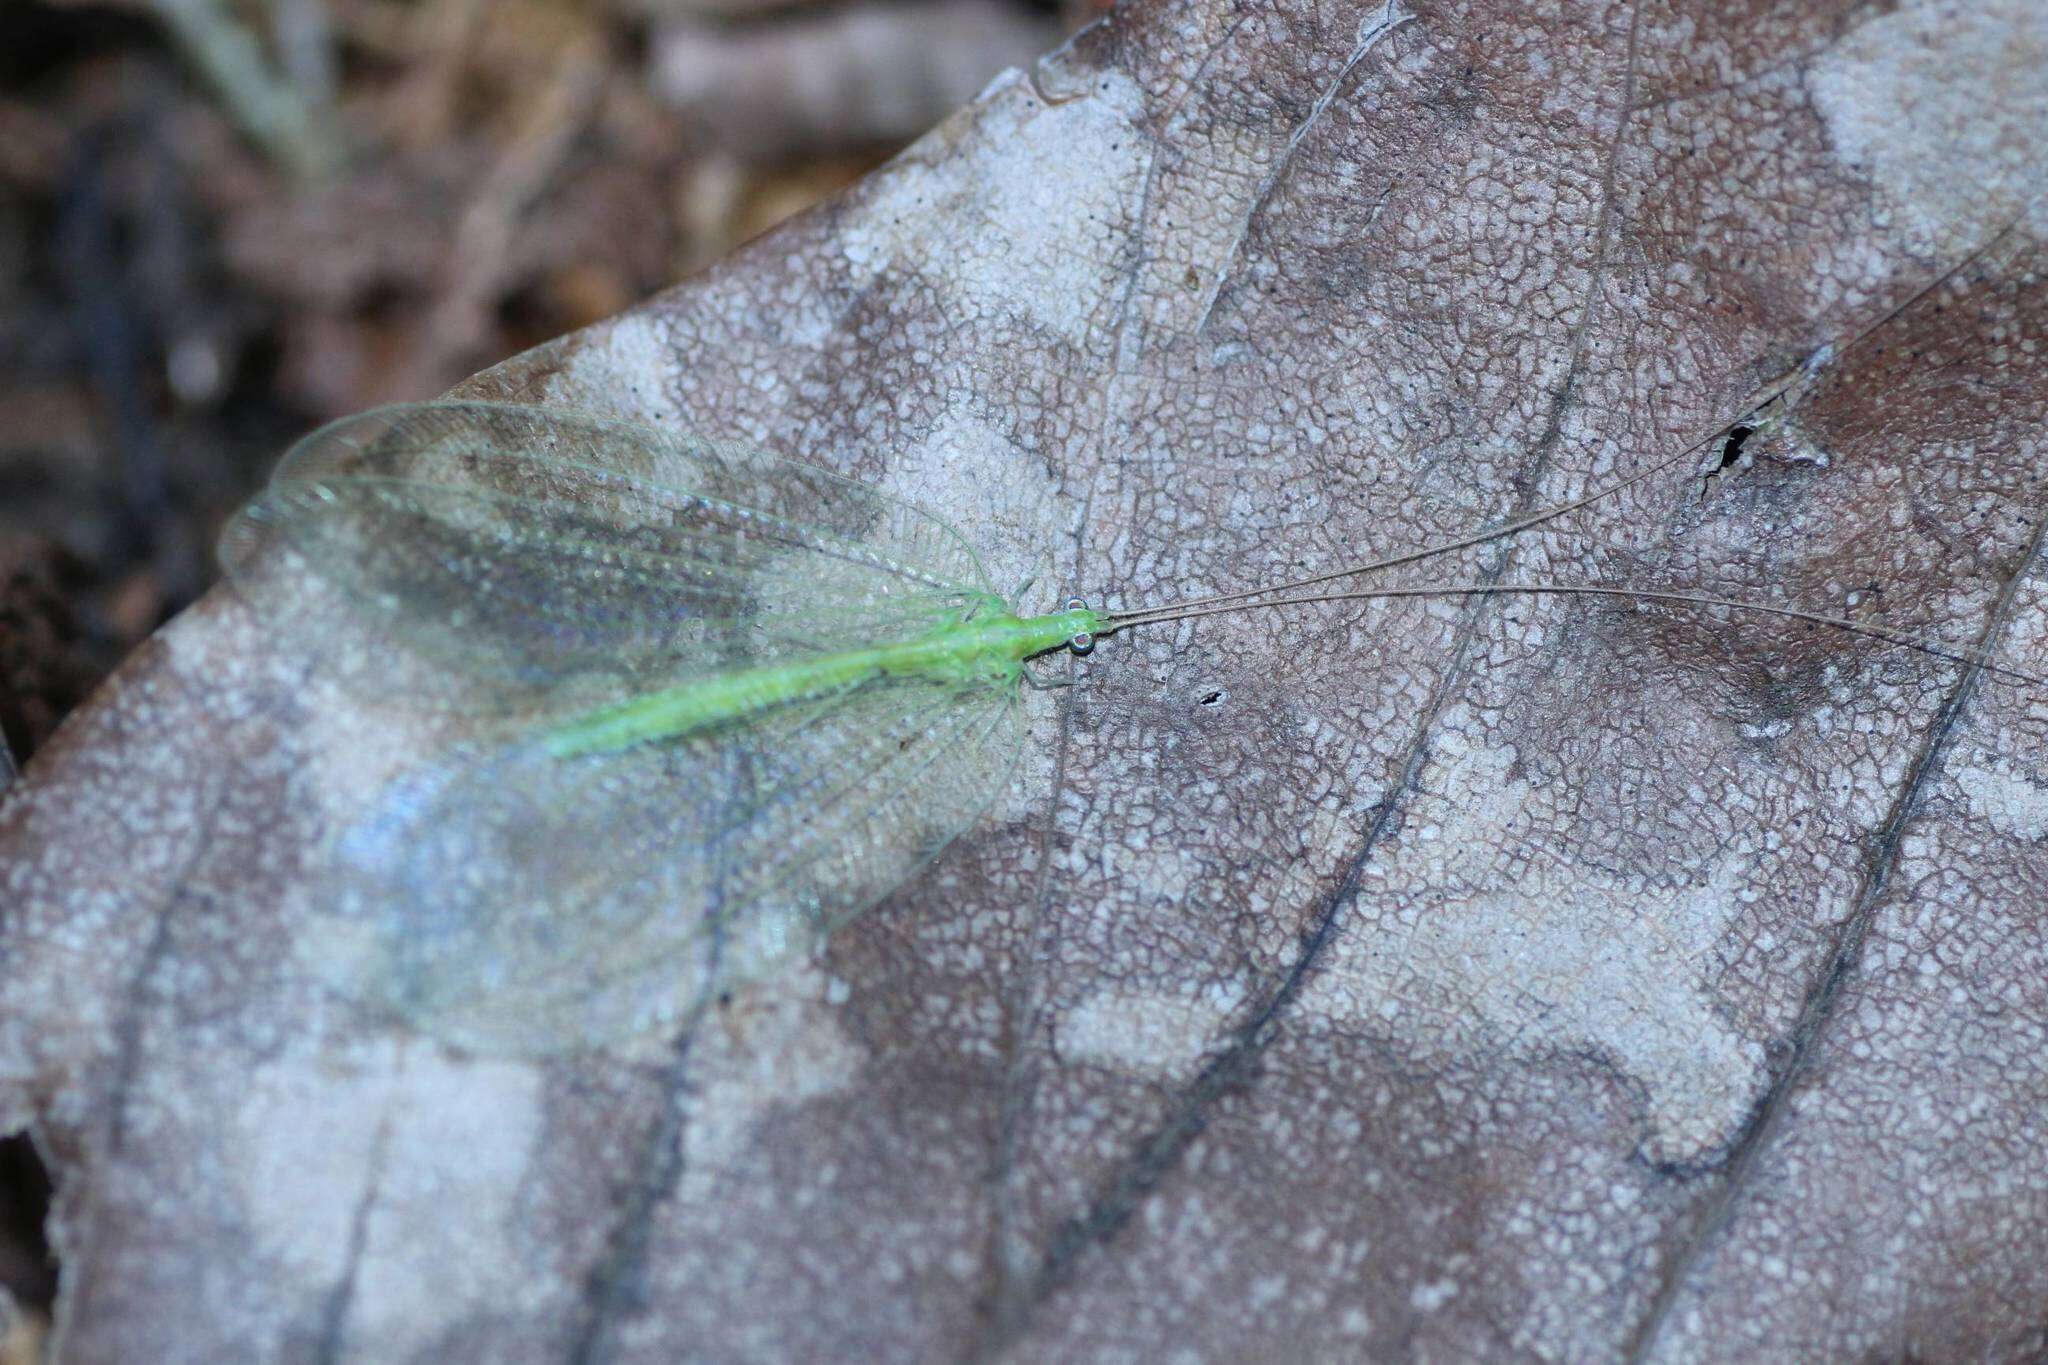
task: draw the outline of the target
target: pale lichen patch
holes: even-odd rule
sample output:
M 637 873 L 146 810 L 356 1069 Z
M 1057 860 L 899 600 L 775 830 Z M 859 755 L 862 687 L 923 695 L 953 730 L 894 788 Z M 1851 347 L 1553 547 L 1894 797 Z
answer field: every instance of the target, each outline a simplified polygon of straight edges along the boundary
M 1184 991 L 1102 990 L 1091 995 L 1067 1011 L 1057 1027 L 1060 1052 L 1073 1060 L 1131 1072 L 1169 1076 L 1188 1073 L 1220 1038 L 1243 1002 L 1242 990 L 1227 985 Z
M 724 1170 L 743 1161 L 760 1123 L 779 1107 L 794 1106 L 843 1091 L 854 1083 L 865 1056 L 842 1032 L 830 1002 L 836 993 L 815 962 L 784 967 L 770 989 L 740 991 L 697 1036 L 684 1141 L 683 1177 L 677 1197 L 689 1200 L 713 1198 Z
M 1606 873 L 1547 845 L 1560 822 L 1556 793 L 1515 776 L 1514 749 L 1467 741 L 1452 728 L 1422 779 L 1423 796 L 1389 864 L 1362 889 L 1356 913 L 1304 994 L 1303 1007 L 1335 1017 L 1382 1022 L 1429 1052 L 1445 1047 L 1475 1060 L 1508 1051 L 1525 1059 L 1563 1051 L 1596 1052 L 1612 1060 L 1647 1097 L 1648 1152 L 1659 1160 L 1693 1160 L 1731 1133 L 1766 1080 L 1764 1049 L 1729 1026 L 1702 972 L 1743 907 L 1753 855 L 1737 840 L 1718 851 L 1698 882 Z M 1522 850 L 1518 877 L 1501 878 L 1503 851 Z
M 961 313 L 1021 314 L 1054 335 L 1084 345 L 1101 324 L 1101 302 L 1112 293 L 1131 199 L 1143 177 L 1144 144 L 1135 127 L 1143 97 L 1127 77 L 1105 71 L 1086 98 L 1050 107 L 1038 103 L 1021 77 L 1015 75 L 978 110 L 984 126 L 975 137 L 953 143 L 951 158 L 936 164 L 922 157 L 950 131 L 943 127 L 870 181 L 859 220 L 849 222 L 835 244 L 841 259 L 857 278 L 871 278 L 897 266 L 912 266 L 944 280 Z
M 459 1060 L 433 1047 L 385 1040 L 315 1064 L 295 1053 L 251 1073 L 232 1116 L 232 1169 L 240 1181 L 244 1213 L 271 1260 L 317 1287 L 334 1284 L 352 1258 L 356 1262 L 343 1336 L 379 1342 L 401 1355 L 432 1349 L 431 1337 L 417 1333 L 461 1303 L 480 1313 L 520 1289 L 505 1260 L 490 1253 L 497 1229 L 513 1224 L 522 1181 L 540 1130 L 540 1074 L 523 1065 Z M 451 1151 L 463 1154 L 459 1163 L 442 1160 Z
M 1962 768 L 1955 776 L 1956 785 L 1976 813 L 1998 833 L 2007 837 L 2035 841 L 2048 837 L 2048 790 L 2009 761 L 2001 759 L 1988 759 Z
M 671 396 L 679 364 L 670 322 L 659 313 L 631 311 L 586 334 L 568 364 L 549 377 L 545 391 L 549 402 L 605 417 L 676 430 L 684 417 Z
M 1840 158 L 1874 183 L 1880 224 L 1896 227 L 1913 251 L 1930 256 L 1972 247 L 2030 202 L 2048 167 L 2048 148 L 2039 131 L 2048 124 L 2048 10 L 2036 5 L 1994 6 L 1917 3 L 1860 22 L 1813 63 L 1809 86 Z

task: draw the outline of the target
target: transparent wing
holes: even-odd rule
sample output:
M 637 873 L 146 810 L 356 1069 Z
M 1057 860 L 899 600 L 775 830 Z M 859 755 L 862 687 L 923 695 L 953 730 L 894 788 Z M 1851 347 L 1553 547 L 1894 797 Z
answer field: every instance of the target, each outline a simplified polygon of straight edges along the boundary
M 972 688 L 895 679 L 684 739 L 568 759 L 550 757 L 540 739 L 521 739 L 488 754 L 459 754 L 396 791 L 376 816 L 338 840 L 318 931 L 306 940 L 318 972 L 347 996 L 464 1046 L 495 1054 L 533 1055 L 607 1044 L 671 1029 L 711 994 L 757 974 L 889 893 L 982 814 L 1007 781 L 1023 739 L 1015 684 Z
M 230 523 L 220 546 L 224 567 L 240 582 L 295 567 L 334 589 L 369 633 L 368 642 L 323 637 L 324 648 L 378 696 L 391 692 L 389 644 L 455 678 L 450 694 L 479 709 L 584 706 L 703 673 L 913 634 L 995 595 L 971 547 L 939 518 L 876 490 L 799 462 L 567 411 L 456 401 L 381 409 L 329 425 L 290 450 L 266 490 Z

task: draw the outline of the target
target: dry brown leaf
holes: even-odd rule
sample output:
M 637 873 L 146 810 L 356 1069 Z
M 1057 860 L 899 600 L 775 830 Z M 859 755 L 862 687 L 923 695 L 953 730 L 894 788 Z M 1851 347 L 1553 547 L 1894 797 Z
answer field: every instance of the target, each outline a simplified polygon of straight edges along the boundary
M 39 757 L 0 815 L 8 1010 L 0 1036 L 0 1118 L 32 1127 L 58 1178 L 62 1345 L 74 1360 L 1472 1356 L 2021 1359 L 2044 1349 L 2048 983 L 2048 693 L 1917 653 L 1766 620 L 1564 598 L 1412 602 L 1205 621 L 1112 640 L 1036 712 L 1033 756 L 998 815 L 811 963 L 745 991 L 674 1054 L 523 1067 L 355 1026 L 292 963 L 305 860 L 330 805 L 406 754 L 392 722 L 318 691 L 233 596 L 218 593 L 163 633 Z M 1577 493 L 1734 422 L 1789 381 L 1795 403 L 1708 492 L 1678 471 L 1438 572 L 1697 586 L 1870 615 L 2048 670 L 2048 608 L 2038 556 L 2048 218 L 2032 206 L 2048 144 L 2048 26 L 2034 3 L 1860 5 L 1244 7 L 1201 0 L 1131 6 L 1028 75 L 1014 74 L 853 192 L 677 291 L 480 378 L 470 388 L 761 440 L 916 494 L 974 532 L 1004 581 L 1047 561 L 1050 585 L 1122 604 L 1234 585 L 1461 532 Z

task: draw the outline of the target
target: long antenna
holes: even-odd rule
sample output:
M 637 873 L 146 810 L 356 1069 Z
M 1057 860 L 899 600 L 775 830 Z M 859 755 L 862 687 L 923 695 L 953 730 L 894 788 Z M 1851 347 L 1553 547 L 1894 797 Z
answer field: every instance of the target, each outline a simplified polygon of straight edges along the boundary
M 1659 474 L 1722 437 L 1728 428 L 1724 427 L 1631 476 L 1600 487 L 1573 502 L 1542 509 L 1514 521 L 1386 557 L 1357 562 L 1310 576 L 1255 588 L 1179 601 L 1128 613 L 1134 616 L 1155 610 L 1221 606 L 1232 603 L 1256 606 L 1249 599 L 1296 591 L 1350 577 L 1354 577 L 1431 558 L 1512 535 L 1573 512 Z M 1752 413 L 1776 398 L 1748 409 Z
M 1663 459 L 1627 477 L 1608 483 L 1573 501 L 1532 512 L 1509 523 L 1385 557 L 1361 561 L 1298 579 L 1253 588 L 1160 604 L 1124 613 L 1114 619 L 1130 625 L 1154 612 L 1226 606 L 1313 587 L 1432 558 L 1519 533 L 1609 497 L 1666 470 L 1746 425 L 1753 430 L 1765 421 L 1782 417 L 1825 365 L 1852 352 L 1880 330 L 1997 247 L 2023 219 L 2025 211 L 1953 265 L 1863 327 L 1839 347 L 1826 343 L 1810 353 L 1803 363 L 1753 399 L 1740 414 Z M 1785 406 L 1769 419 L 1760 415 L 1781 402 Z
M 1735 610 L 1779 617 L 1877 638 L 1956 662 L 1971 664 L 2012 679 L 2048 688 L 2048 678 L 2000 664 L 1992 652 L 1978 647 L 1950 645 L 1897 629 L 1805 610 L 1684 591 L 1633 588 L 1624 586 L 1541 582 L 1537 583 L 1465 583 L 1392 587 L 1251 601 L 1178 605 L 1109 615 L 1099 633 L 1108 634 L 1131 627 L 1262 608 L 1279 608 L 1322 603 L 1439 596 L 1542 595 L 1580 595 L 1657 601 L 1687 606 Z

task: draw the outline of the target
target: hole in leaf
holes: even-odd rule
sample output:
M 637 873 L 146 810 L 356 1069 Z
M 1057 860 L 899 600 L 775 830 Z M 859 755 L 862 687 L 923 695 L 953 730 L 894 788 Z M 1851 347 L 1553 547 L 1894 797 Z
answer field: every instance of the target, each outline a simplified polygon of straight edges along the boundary
M 55 1300 L 59 1268 L 44 1233 L 54 1192 L 51 1178 L 26 1134 L 15 1134 L 0 1140 L 0 1293 L 10 1294 L 15 1302 L 47 1313 Z
M 1748 424 L 1738 424 L 1729 430 L 1719 457 L 1718 470 L 1727 470 L 1739 460 L 1746 442 L 1754 434 L 1755 428 Z

